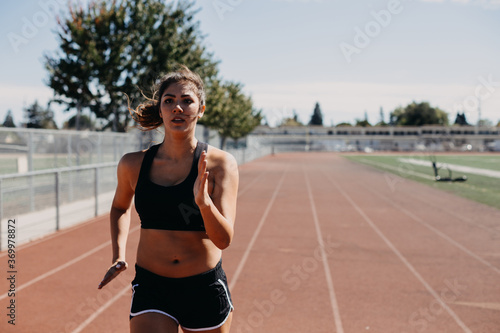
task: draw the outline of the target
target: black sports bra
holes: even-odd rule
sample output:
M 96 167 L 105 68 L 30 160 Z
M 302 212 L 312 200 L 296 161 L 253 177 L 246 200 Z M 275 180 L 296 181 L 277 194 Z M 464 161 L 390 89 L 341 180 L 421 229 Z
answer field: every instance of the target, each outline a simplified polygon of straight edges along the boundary
M 135 207 L 140 217 L 141 223 L 141 228 L 146 229 L 176 230 L 191 231 L 204 231 L 205 229 L 203 220 L 199 209 L 194 200 L 193 188 L 198 174 L 198 162 L 202 151 L 207 151 L 208 146 L 206 143 L 198 142 L 194 154 L 193 161 L 190 172 L 186 179 L 178 184 L 170 186 L 164 186 L 153 183 L 149 177 L 151 165 L 160 145 L 153 146 L 146 151 L 141 167 L 135 191 Z

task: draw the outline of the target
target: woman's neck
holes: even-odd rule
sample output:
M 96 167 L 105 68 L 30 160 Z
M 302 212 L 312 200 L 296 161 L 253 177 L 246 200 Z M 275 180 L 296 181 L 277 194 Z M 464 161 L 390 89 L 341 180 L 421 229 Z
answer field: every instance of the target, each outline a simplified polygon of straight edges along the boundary
M 197 144 L 197 140 L 194 135 L 186 137 L 176 137 L 165 135 L 164 140 L 162 144 L 159 149 L 159 153 L 165 158 L 174 160 L 178 160 L 183 159 L 187 155 L 191 155 L 195 149 Z

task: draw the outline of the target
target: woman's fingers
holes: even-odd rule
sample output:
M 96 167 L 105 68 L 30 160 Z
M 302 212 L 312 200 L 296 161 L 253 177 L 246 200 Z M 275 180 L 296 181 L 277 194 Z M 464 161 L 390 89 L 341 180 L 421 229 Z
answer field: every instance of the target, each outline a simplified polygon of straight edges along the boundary
M 115 278 L 118 274 L 127 269 L 128 265 L 127 263 L 123 261 L 119 261 L 111 266 L 106 273 L 104 277 L 100 283 L 97 289 L 101 289 L 107 284 Z
M 198 174 L 199 176 L 204 174 L 205 173 L 207 168 L 206 153 L 207 152 L 203 151 L 200 157 L 198 165 Z

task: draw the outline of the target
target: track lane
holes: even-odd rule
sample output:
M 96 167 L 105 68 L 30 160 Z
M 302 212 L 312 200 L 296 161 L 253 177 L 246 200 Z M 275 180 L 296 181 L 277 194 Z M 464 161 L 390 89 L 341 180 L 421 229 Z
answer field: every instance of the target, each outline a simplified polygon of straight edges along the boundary
M 128 331 L 128 320 L 119 320 L 122 319 L 128 319 L 130 304 L 131 292 L 124 292 L 129 287 L 133 274 L 123 290 L 117 290 L 121 297 L 116 295 L 114 299 L 93 312 L 88 314 L 88 318 L 71 333 L 77 333 L 81 332 L 88 333 L 96 333 L 106 331 L 115 332 L 124 332 Z M 257 173 L 250 168 L 244 168 L 242 167 L 240 171 L 240 187 L 238 195 L 238 200 L 244 199 L 248 196 L 257 195 L 262 198 L 270 197 L 270 193 L 269 189 L 277 184 L 273 183 L 275 177 L 270 177 L 266 171 Z M 232 273 L 235 269 L 237 260 L 234 256 L 224 253 L 223 260 L 229 283 L 231 280 Z M 243 234 L 238 231 L 235 235 L 235 239 L 234 243 L 238 243 L 240 247 L 248 246 L 249 242 L 249 233 Z M 255 221 L 241 221 L 245 230 L 256 229 Z M 264 207 L 253 207 L 253 212 L 257 214 L 264 210 Z M 237 221 L 246 220 L 237 215 Z M 241 253 L 237 250 L 233 252 L 241 257 Z M 118 318 L 118 320 L 110 320 L 110 318 Z
M 500 329 L 497 305 L 500 293 L 496 273 L 412 218 L 413 214 L 495 265 L 482 249 L 496 249 L 498 242 L 487 236 L 486 229 L 461 221 L 449 224 L 451 214 L 426 205 L 423 200 L 412 200 L 414 196 L 443 203 L 441 192 L 407 181 L 390 186 L 384 174 L 365 167 L 360 167 L 333 154 L 307 153 L 269 156 L 241 167 L 238 214 L 233 244 L 224 253 L 224 266 L 230 282 L 257 229 L 281 177 L 285 179 L 277 193 L 237 279 L 232 292 L 236 307 L 232 332 L 336 332 L 328 282 L 322 260 L 315 220 L 320 228 L 325 251 L 344 332 L 410 333 L 415 332 L 460 332 L 460 326 L 401 261 L 340 191 L 325 178 L 331 177 L 383 234 L 421 275 L 435 292 L 472 332 L 497 333 Z M 133 276 L 133 267 L 123 274 L 108 294 L 99 294 L 96 287 L 103 273 L 99 268 L 109 265 L 110 249 L 105 248 L 19 292 L 19 326 L 5 332 L 128 332 L 128 312 L 131 292 L 126 291 Z M 89 244 L 99 244 L 100 235 L 90 230 L 64 241 L 56 238 L 19 250 L 20 256 L 31 248 L 36 250 L 24 259 L 21 266 L 32 279 L 43 262 L 53 268 L 75 258 L 74 248 L 80 248 L 79 256 L 89 250 Z M 485 228 L 496 227 L 495 222 L 488 219 L 498 211 L 487 211 L 481 220 L 477 216 L 481 206 L 459 198 L 446 207 L 456 207 L 466 221 L 480 222 Z M 61 256 L 64 262 L 49 257 L 37 261 L 36 251 L 41 244 L 38 259 L 64 247 L 69 250 Z M 132 262 L 137 241 L 134 236 L 129 240 L 128 261 Z M 99 231 L 109 240 L 108 218 L 103 216 Z M 292 165 L 285 177 L 284 165 Z M 4 332 L 5 322 L 0 322 L 0 331 Z M 409 214 L 397 209 L 400 204 Z M 310 184 L 311 195 L 307 189 L 307 180 Z
M 319 163 L 315 161 L 309 162 L 318 164 L 316 171 L 311 176 L 311 182 L 318 209 L 318 216 L 325 234 L 329 235 L 338 245 L 330 256 L 329 263 L 333 273 L 334 284 L 337 291 L 340 310 L 343 315 L 343 323 L 345 332 L 405 332 L 410 326 L 408 308 L 412 309 L 414 304 L 426 304 L 428 298 L 419 292 L 415 293 L 415 289 L 421 289 L 420 282 L 401 263 L 387 245 L 352 207 L 349 202 L 327 179 L 324 172 L 330 168 L 337 174 L 338 179 L 345 184 L 345 165 L 338 159 L 328 159 Z
M 379 173 L 361 172 L 349 174 L 347 178 L 351 185 L 345 191 L 351 193 L 354 199 L 391 239 L 402 252 L 411 259 L 412 263 L 436 290 L 441 290 L 450 296 L 449 290 L 456 291 L 445 301 L 473 332 L 497 332 L 500 322 L 498 315 L 492 309 L 500 305 L 500 292 L 497 269 L 484 260 L 480 249 L 500 250 L 500 245 L 482 228 L 447 217 L 448 213 L 444 212 L 434 215 L 429 215 L 427 206 L 420 201 L 414 201 L 407 193 L 426 198 L 437 196 L 442 192 L 419 184 L 412 186 L 411 182 L 407 181 L 396 189 L 387 185 Z M 430 320 L 417 315 L 412 322 L 417 327 L 436 327 L 443 319 L 441 308 L 430 302 L 438 316 L 429 316 Z M 469 207 L 463 211 L 479 212 L 483 205 L 464 200 L 460 203 Z M 380 213 L 380 207 L 386 208 L 391 205 L 395 210 L 395 216 Z M 483 223 L 495 223 L 488 220 L 490 214 L 485 214 Z M 473 254 L 466 248 L 471 248 L 478 252 Z M 395 202 L 389 205 L 386 196 Z M 401 229 L 405 232 L 398 235 L 396 229 Z M 425 309 L 429 310 L 429 305 L 420 310 Z M 350 168 L 357 169 L 357 165 Z M 360 170 L 367 169 L 360 166 Z M 455 286 L 450 288 L 449 283 Z

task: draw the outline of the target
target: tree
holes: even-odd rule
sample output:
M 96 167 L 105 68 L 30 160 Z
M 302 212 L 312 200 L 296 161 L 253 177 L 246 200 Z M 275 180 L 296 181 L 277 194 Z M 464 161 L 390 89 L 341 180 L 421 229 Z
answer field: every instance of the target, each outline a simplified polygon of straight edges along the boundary
M 32 105 L 24 109 L 26 121 L 26 127 L 29 128 L 57 129 L 57 126 L 54 120 L 54 112 L 48 107 L 44 109 L 38 103 L 36 100 Z
M 293 112 L 293 117 L 284 118 L 281 123 L 280 126 L 304 126 L 304 124 L 299 121 L 298 116 L 295 110 Z
M 493 122 L 491 120 L 487 119 L 482 119 L 478 121 L 478 126 L 490 127 L 493 126 Z
M 322 126 L 323 124 L 323 116 L 318 102 L 317 102 L 314 109 L 313 113 L 310 120 L 309 125 L 317 125 Z
M 356 123 L 355 126 L 360 127 L 371 127 L 371 124 L 369 123 L 367 119 L 362 120 L 356 119 Z
M 15 128 L 16 126 L 13 119 L 12 111 L 10 110 L 8 110 L 6 116 L 2 125 L 4 127 L 6 127 Z
M 410 126 L 435 125 L 448 125 L 448 116 L 446 112 L 438 108 L 431 107 L 428 102 L 423 102 L 419 103 L 413 102 L 405 107 L 406 108 L 399 107 L 394 110 L 391 115 L 391 120 L 395 125 Z
M 352 127 L 352 124 L 351 124 L 347 122 L 342 122 L 338 124 L 334 127 Z
M 381 106 L 379 112 L 380 118 L 379 122 L 374 126 L 385 126 L 389 125 L 385 122 L 385 116 L 384 111 L 382 107 Z
M 76 109 L 79 114 L 83 108 L 89 108 L 104 129 L 111 128 L 115 131 L 126 131 L 131 119 L 125 94 L 133 101 L 143 99 L 141 93 L 148 90 L 163 73 L 171 71 L 179 64 L 184 64 L 208 80 L 216 76 L 217 72 L 216 63 L 201 43 L 202 38 L 198 23 L 194 19 L 193 2 L 181 1 L 168 3 L 161 0 L 105 0 L 98 2 L 90 2 L 86 8 L 69 5 L 69 16 L 58 21 L 59 50 L 54 54 L 45 56 L 46 67 L 49 73 L 48 84 L 54 91 L 56 101 L 67 106 L 66 111 Z
M 76 129 L 80 130 L 85 129 L 91 129 L 93 126 L 91 119 L 86 115 L 81 115 L 79 121 L 78 119 L 79 124 L 77 129 L 77 115 L 70 117 L 66 123 L 65 121 L 64 128 L 67 129 Z
M 465 113 L 457 113 L 456 118 L 454 124 L 457 125 L 463 126 L 467 126 L 471 125 L 467 122 L 465 115 Z
M 236 140 L 249 134 L 255 127 L 259 125 L 262 119 L 261 111 L 258 111 L 253 108 L 251 98 L 246 96 L 241 90 L 242 88 L 241 84 L 232 82 L 222 83 L 215 79 L 207 89 L 206 111 L 204 115 L 200 120 L 200 123 L 214 129 L 216 129 L 221 137 L 221 149 L 225 148 L 227 137 Z

